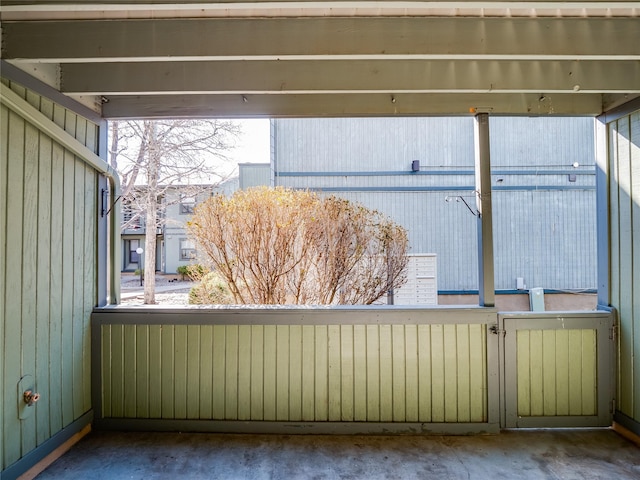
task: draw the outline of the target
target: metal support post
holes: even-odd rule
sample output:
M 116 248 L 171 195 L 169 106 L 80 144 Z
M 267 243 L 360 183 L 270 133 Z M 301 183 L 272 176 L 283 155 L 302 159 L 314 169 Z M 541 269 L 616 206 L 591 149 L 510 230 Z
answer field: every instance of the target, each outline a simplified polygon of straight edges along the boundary
M 475 116 L 474 128 L 475 148 L 475 173 L 477 216 L 479 294 L 479 306 L 494 307 L 495 301 L 494 268 L 493 245 L 492 218 L 491 185 L 490 156 L 489 129 L 489 117 L 487 113 L 480 113 Z

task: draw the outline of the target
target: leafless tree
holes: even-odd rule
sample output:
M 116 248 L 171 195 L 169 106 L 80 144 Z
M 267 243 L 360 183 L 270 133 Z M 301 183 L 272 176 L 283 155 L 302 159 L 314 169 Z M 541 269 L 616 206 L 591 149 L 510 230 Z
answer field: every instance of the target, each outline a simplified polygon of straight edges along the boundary
M 259 187 L 237 192 L 231 197 L 214 196 L 197 207 L 188 229 L 212 267 L 227 283 L 235 303 L 250 304 L 371 304 L 389 291 L 405 283 L 408 243 L 406 231 L 378 212 L 336 197 L 322 197 L 313 193 L 282 188 Z
M 164 223 L 164 217 L 161 213 L 163 208 L 180 201 L 180 195 L 167 195 L 168 191 L 179 186 L 181 194 L 193 198 L 224 180 L 225 175 L 220 173 L 220 161 L 228 161 L 227 154 L 234 144 L 235 139 L 240 132 L 240 127 L 235 122 L 216 120 L 144 120 L 111 122 L 109 162 L 120 175 L 122 190 L 122 207 L 125 213 L 122 229 L 141 224 L 145 226 L 144 266 L 148 266 L 144 273 L 144 304 L 155 304 L 156 231 Z

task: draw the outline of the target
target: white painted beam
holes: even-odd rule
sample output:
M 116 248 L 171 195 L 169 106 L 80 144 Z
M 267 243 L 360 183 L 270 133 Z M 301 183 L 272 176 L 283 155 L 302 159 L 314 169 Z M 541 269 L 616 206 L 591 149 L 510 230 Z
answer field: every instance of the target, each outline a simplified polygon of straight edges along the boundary
M 640 20 L 633 18 L 572 18 L 568 19 L 480 18 L 279 18 L 142 20 L 55 22 L 10 22 L 3 24 L 3 59 L 60 63 L 83 62 L 115 62 L 167 60 L 178 61 L 212 60 L 325 59 L 530 59 L 599 60 L 640 59 Z
M 599 115 L 602 111 L 602 95 L 598 94 L 484 94 L 359 94 L 350 94 L 232 95 L 178 95 L 122 96 L 109 97 L 103 105 L 103 115 L 110 119 L 145 117 L 207 117 L 230 118 L 348 116 L 447 115 L 461 115 L 473 113 L 473 110 L 488 111 L 495 115 Z
M 3 20 L 108 19 L 147 18 L 192 18 L 252 16 L 256 17 L 343 16 L 491 16 L 513 17 L 518 16 L 530 17 L 605 16 L 637 16 L 638 1 L 634 0 L 622 0 L 611 2 L 592 0 L 562 1 L 552 0 L 522 1 L 496 0 L 489 2 L 478 0 L 454 1 L 417 1 L 395 0 L 370 1 L 334 0 L 283 0 L 279 1 L 265 0 L 223 0 L 219 2 L 201 1 L 119 1 L 115 0 L 74 2 L 49 0 L 5 0 L 0 10 Z
M 528 61 L 399 60 L 345 61 L 331 60 L 327 61 L 252 61 L 117 63 L 85 64 L 66 64 L 61 66 L 61 92 L 69 94 L 84 94 L 237 93 L 339 93 L 360 92 L 383 93 L 499 93 L 510 92 L 533 93 L 563 93 L 574 92 L 595 93 L 640 92 L 640 61 Z

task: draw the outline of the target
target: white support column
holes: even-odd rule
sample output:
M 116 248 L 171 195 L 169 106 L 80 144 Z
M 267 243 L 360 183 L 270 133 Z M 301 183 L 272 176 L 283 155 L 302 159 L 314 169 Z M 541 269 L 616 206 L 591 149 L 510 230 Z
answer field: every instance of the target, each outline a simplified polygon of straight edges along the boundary
M 475 116 L 474 128 L 475 150 L 475 177 L 476 191 L 478 247 L 479 305 L 489 307 L 495 306 L 494 266 L 492 220 L 491 183 L 490 160 L 489 125 L 489 117 L 487 113 L 480 113 Z

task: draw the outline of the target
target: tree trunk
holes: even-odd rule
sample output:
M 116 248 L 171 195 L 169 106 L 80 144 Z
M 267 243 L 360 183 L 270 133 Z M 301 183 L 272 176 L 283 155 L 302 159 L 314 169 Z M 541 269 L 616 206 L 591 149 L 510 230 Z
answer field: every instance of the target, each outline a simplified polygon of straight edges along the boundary
M 146 220 L 144 262 L 144 304 L 155 304 L 155 276 L 156 254 L 156 235 L 157 227 L 155 203 L 147 203 Z
M 156 134 L 156 123 L 150 122 L 150 128 L 144 130 L 148 131 L 149 139 L 148 140 L 149 150 L 148 185 L 146 203 L 145 249 L 144 294 L 144 304 L 155 304 L 155 275 L 156 253 L 156 244 L 158 196 L 158 171 L 159 163 Z

